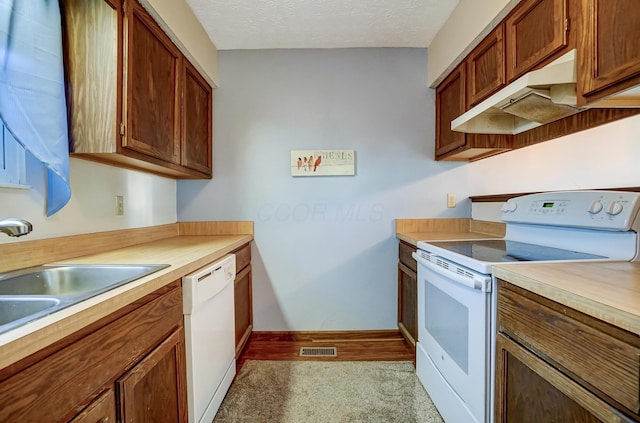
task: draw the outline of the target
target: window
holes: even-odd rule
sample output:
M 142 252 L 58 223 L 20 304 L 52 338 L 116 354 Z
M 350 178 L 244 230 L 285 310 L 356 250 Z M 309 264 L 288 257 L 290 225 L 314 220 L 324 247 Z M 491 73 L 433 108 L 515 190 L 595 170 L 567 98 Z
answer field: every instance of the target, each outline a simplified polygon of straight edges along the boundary
M 0 138 L 0 186 L 23 186 L 26 184 L 25 175 L 25 151 L 14 138 L 0 120 L 0 127 L 1 131 Z

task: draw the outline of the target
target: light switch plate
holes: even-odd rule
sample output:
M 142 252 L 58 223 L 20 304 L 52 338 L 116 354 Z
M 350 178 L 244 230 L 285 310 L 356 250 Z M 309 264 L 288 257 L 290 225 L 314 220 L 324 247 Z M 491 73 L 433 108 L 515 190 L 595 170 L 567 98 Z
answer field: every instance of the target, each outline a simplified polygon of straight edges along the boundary
M 451 193 L 448 193 L 447 196 L 447 207 L 450 208 L 455 208 L 456 206 L 456 198 L 455 194 Z
M 124 197 L 119 195 L 117 196 L 116 197 L 116 215 L 124 215 Z

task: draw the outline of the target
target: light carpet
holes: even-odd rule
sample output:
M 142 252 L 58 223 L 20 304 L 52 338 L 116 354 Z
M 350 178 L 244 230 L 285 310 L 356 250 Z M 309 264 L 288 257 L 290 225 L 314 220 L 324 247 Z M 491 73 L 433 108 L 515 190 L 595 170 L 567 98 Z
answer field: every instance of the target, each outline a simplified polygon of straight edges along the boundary
M 366 422 L 439 423 L 443 421 L 416 375 L 414 366 L 409 362 L 329 362 L 307 361 L 265 361 L 247 360 L 237 376 L 215 417 L 214 422 L 272 422 L 276 423 L 325 422 Z

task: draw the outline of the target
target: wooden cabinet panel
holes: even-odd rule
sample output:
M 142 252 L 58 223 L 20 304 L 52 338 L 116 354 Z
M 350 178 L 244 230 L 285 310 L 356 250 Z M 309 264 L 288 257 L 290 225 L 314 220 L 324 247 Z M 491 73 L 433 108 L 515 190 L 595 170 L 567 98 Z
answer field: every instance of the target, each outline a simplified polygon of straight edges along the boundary
M 60 421 L 70 419 L 81 411 L 119 376 L 129 369 L 163 339 L 182 323 L 182 296 L 179 282 L 174 282 L 171 289 L 162 295 L 150 294 L 147 302 L 114 321 L 79 339 L 71 335 L 72 341 L 61 340 L 64 347 L 15 374 L 9 376 L 0 383 L 0 421 Z
M 247 244 L 232 253 L 236 255 L 236 272 L 238 273 L 242 270 L 248 265 L 250 264 L 251 260 L 251 247 L 249 242 Z
M 506 41 L 506 60 L 507 64 L 506 71 L 507 80 L 510 82 L 530 70 L 555 53 L 562 52 L 568 45 L 567 37 L 568 25 L 567 17 L 568 9 L 568 0 L 523 0 L 505 21 Z
M 416 272 L 406 266 L 402 263 L 398 263 L 398 326 L 402 335 L 413 347 L 414 351 L 418 336 L 417 307 L 418 300 L 417 295 L 417 276 Z
M 67 101 L 70 144 L 74 153 L 84 153 L 95 150 L 107 153 L 115 152 L 116 144 L 119 140 L 119 123 L 121 119 L 121 96 L 117 94 L 122 92 L 122 41 L 119 35 L 122 31 L 122 15 L 121 2 L 117 1 L 110 4 L 103 0 L 63 0 L 61 4 L 64 17 L 63 23 L 65 35 L 65 77 L 67 81 Z
M 398 327 L 402 335 L 413 348 L 415 353 L 415 345 L 418 339 L 417 304 L 418 300 L 417 295 L 417 261 L 412 257 L 412 253 L 416 251 L 415 247 L 401 241 L 399 245 L 398 282 Z
M 252 296 L 252 281 L 251 264 L 237 274 L 234 285 L 235 307 L 235 330 L 236 358 L 239 357 L 251 334 L 253 327 Z
M 496 422 L 519 421 L 596 421 L 617 422 L 640 421 L 639 397 L 640 369 L 640 337 L 604 322 L 498 279 L 496 378 Z
M 555 362 L 563 368 L 581 377 L 585 382 L 607 394 L 634 412 L 640 411 L 640 350 L 616 338 L 610 334 L 579 321 L 567 315 L 519 295 L 507 289 L 501 292 L 498 301 L 498 320 L 500 330 L 522 343 L 529 346 L 533 351 Z
M 96 399 L 84 410 L 78 415 L 69 422 L 71 423 L 116 423 L 116 401 L 114 389 L 109 389 Z
M 616 421 L 623 422 L 622 414 L 606 403 L 537 357 L 503 335 L 498 333 L 496 351 L 496 396 L 495 419 L 496 423 L 516 422 L 522 423 L 557 422 L 571 422 L 594 423 L 603 421 L 610 422 Z
M 504 55 L 504 26 L 501 24 L 490 34 L 471 52 L 467 58 L 467 83 L 469 106 L 475 105 L 505 85 L 506 77 L 505 71 L 506 67 Z
M 212 90 L 210 86 L 185 57 L 184 62 L 184 74 L 183 109 L 181 145 L 181 164 L 192 169 L 211 175 L 212 171 Z
M 126 61 L 127 65 L 126 84 L 128 96 L 125 110 L 128 134 L 123 139 L 123 146 L 159 159 L 180 163 L 180 101 L 182 58 L 181 53 L 142 7 L 136 1 L 128 1 L 125 24 L 127 37 L 125 49 L 127 53 Z
M 639 3 L 635 0 L 581 0 L 582 4 L 584 28 L 579 43 L 581 57 L 578 77 L 581 92 L 590 102 L 633 85 L 640 84 L 640 15 L 638 11 Z
M 454 70 L 436 89 L 436 125 L 435 154 L 436 158 L 465 145 L 466 139 L 466 134 L 459 132 L 455 132 L 451 130 L 451 121 L 461 115 L 466 109 L 466 86 L 465 81 L 466 75 L 464 63 Z
M 163 423 L 187 422 L 186 398 L 184 329 L 180 328 L 172 334 L 132 369 L 116 382 L 118 390 L 121 421 L 128 423 Z
M 399 244 L 399 261 L 410 269 L 414 272 L 417 272 L 417 261 L 413 258 L 412 253 L 416 252 L 416 247 L 414 247 L 401 241 Z

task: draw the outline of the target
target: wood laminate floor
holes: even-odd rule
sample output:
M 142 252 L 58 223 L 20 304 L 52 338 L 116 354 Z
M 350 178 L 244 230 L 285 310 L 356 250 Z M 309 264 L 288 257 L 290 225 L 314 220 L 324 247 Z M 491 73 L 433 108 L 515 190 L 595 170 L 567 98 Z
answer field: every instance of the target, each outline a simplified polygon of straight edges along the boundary
M 411 361 L 415 363 L 415 355 L 412 346 L 402 337 L 398 331 L 388 330 L 384 331 L 342 331 L 320 332 L 253 332 L 244 350 L 237 361 L 237 371 L 239 372 L 246 360 L 314 361 Z M 337 347 L 337 357 L 303 357 L 299 356 L 301 347 L 311 347 L 315 348 L 330 347 Z

